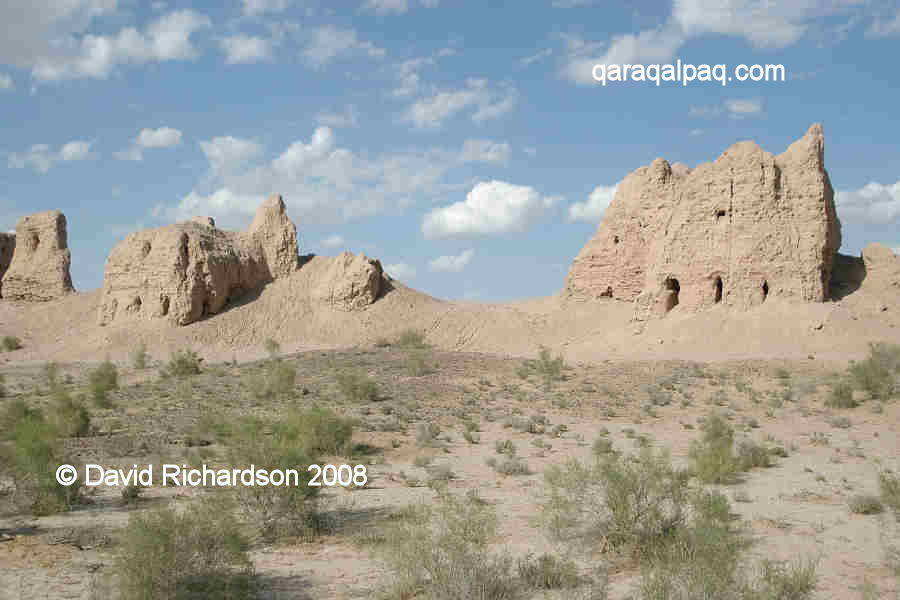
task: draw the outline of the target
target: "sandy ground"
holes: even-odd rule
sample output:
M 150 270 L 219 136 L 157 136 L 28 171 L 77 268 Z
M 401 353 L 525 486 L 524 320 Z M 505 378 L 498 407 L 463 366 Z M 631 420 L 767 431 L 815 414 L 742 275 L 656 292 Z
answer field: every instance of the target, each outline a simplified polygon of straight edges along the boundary
M 771 299 L 751 311 L 737 312 L 721 306 L 699 314 L 683 314 L 677 307 L 664 318 L 639 325 L 631 321 L 632 306 L 614 301 L 575 303 L 555 296 L 500 305 L 442 301 L 398 284 L 365 311 L 344 312 L 310 304 L 292 277 L 266 286 L 255 299 L 185 328 L 150 322 L 100 328 L 96 323 L 98 292 L 78 293 L 50 303 L 27 305 L 0 301 L 0 334 L 20 337 L 24 348 L 0 355 L 0 369 L 22 394 L 45 361 L 57 361 L 78 380 L 94 362 L 110 357 L 124 367 L 126 382 L 141 381 L 124 366 L 140 342 L 160 361 L 174 351 L 192 347 L 210 364 L 235 360 L 244 363 L 264 357 L 263 341 L 274 338 L 301 368 L 301 383 L 324 369 L 321 361 L 339 348 L 366 347 L 409 328 L 424 332 L 441 368 L 424 379 L 421 420 L 438 419 L 453 433 L 445 451 L 434 455 L 454 471 L 453 489 L 478 488 L 500 513 L 504 544 L 514 555 L 554 548 L 533 524 L 542 491 L 542 470 L 572 457 L 588 458 L 599 427 L 607 427 L 618 450 L 636 449 L 630 429 L 650 437 L 654 446 L 670 448 L 676 461 L 686 462 L 688 444 L 698 433 L 684 425 L 708 413 L 715 390 L 700 380 L 682 380 L 675 401 L 651 416 L 642 412 L 641 386 L 673 368 L 664 360 L 696 361 L 743 377 L 749 386 L 765 391 L 779 388 L 771 370 L 784 364 L 796 382 L 792 402 L 776 407 L 753 403 L 729 386 L 728 406 L 737 422 L 752 416 L 762 424 L 746 434 L 759 440 L 772 439 L 793 449 L 775 468 L 751 472 L 743 484 L 723 488 L 734 508 L 757 538 L 751 556 L 784 559 L 819 556 L 817 600 L 856 598 L 864 581 L 874 582 L 888 598 L 898 591 L 883 562 L 882 534 L 897 536 L 889 518 L 851 514 L 846 505 L 851 494 L 877 491 L 877 472 L 883 467 L 900 468 L 900 402 L 887 403 L 878 415 L 865 406 L 848 412 L 851 428 L 831 427 L 832 412 L 822 405 L 824 379 L 864 355 L 871 341 L 900 342 L 900 294 L 893 282 L 869 281 L 842 300 L 810 305 Z M 435 496 L 432 489 L 408 485 L 417 470 L 414 421 L 405 433 L 367 433 L 362 438 L 382 449 L 382 458 L 370 467 L 378 485 L 354 493 L 331 492 L 326 504 L 349 523 L 342 532 L 312 543 L 256 547 L 252 557 L 270 598 L 371 598 L 373 589 L 391 580 L 381 560 L 352 539 L 371 524 L 364 515 L 356 521 L 347 514 L 375 515 Z M 0 542 L 0 598 L 108 598 L 112 557 L 103 540 L 127 521 L 130 510 L 116 504 L 118 489 L 100 490 L 93 505 L 65 514 L 37 519 L 22 516 L 0 519 L 7 538 Z M 574 369 L 563 388 L 542 394 L 533 382 L 523 384 L 514 373 L 522 358 L 535 355 L 540 345 L 562 354 Z M 569 428 L 561 437 L 547 437 L 551 450 L 532 446 L 533 435 L 504 428 L 501 416 L 537 412 Z M 500 439 L 513 439 L 534 473 L 523 477 L 499 477 L 485 462 Z M 149 429 L 185 408 L 162 403 L 154 408 L 152 395 L 140 406 L 128 408 L 133 430 Z M 454 406 L 484 416 L 479 445 L 465 443 L 452 416 Z M 386 387 L 400 390 L 411 383 L 408 374 L 385 372 L 374 362 L 365 368 Z M 612 598 L 626 598 L 638 574 L 625 569 L 612 575 Z M 190 500 L 196 489 L 152 490 L 148 501 Z M 446 397 L 464 398 L 474 387 L 480 406 L 446 404 Z M 574 406 L 561 410 L 553 402 L 561 393 L 580 397 Z M 524 405 L 509 390 L 524 385 L 531 399 Z M 618 414 L 611 417 L 609 387 L 617 389 Z M 687 407 L 676 399 L 693 398 Z

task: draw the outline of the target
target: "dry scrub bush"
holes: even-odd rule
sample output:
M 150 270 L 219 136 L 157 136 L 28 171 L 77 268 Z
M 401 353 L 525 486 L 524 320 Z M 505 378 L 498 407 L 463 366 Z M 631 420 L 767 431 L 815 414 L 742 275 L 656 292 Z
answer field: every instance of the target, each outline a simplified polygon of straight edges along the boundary
M 575 563 L 569 559 L 562 559 L 550 554 L 545 554 L 535 557 L 530 554 L 517 562 L 517 570 L 520 580 L 529 587 L 536 589 L 562 589 L 576 587 L 582 582 Z
M 492 508 L 471 492 L 462 498 L 445 491 L 440 493 L 434 506 L 419 506 L 402 521 L 396 523 L 386 531 L 384 547 L 387 559 L 398 575 L 393 592 L 397 598 L 409 598 L 419 595 L 436 600 L 504 600 L 516 597 L 518 585 L 512 573 L 513 561 L 507 554 L 490 551 L 489 545 L 497 536 L 497 518 Z
M 688 452 L 693 465 L 694 472 L 702 482 L 724 484 L 735 483 L 740 472 L 759 467 L 771 467 L 774 463 L 771 451 L 749 439 L 741 440 L 735 453 L 733 427 L 719 414 L 713 413 L 703 422 L 701 439 L 693 441 Z
M 168 377 L 184 378 L 199 374 L 201 370 L 200 366 L 201 360 L 197 353 L 189 349 L 173 353 L 170 357 L 168 364 L 160 371 L 161 376 Z
M 150 360 L 150 356 L 147 351 L 146 345 L 144 343 L 140 343 L 133 352 L 132 357 L 132 361 L 133 367 L 137 370 L 144 370 L 149 364 Z
M 121 545 L 116 563 L 119 581 L 121 600 L 178 600 L 192 598 L 214 598 L 222 600 L 238 600 L 254 597 L 254 572 L 248 553 L 249 542 L 242 534 L 230 507 L 217 497 L 187 507 L 183 512 L 168 508 L 133 513 L 121 538 Z
M 10 477 L 13 483 L 13 503 L 16 507 L 26 509 L 37 515 L 51 514 L 69 509 L 79 496 L 80 481 L 68 487 L 58 484 L 55 475 L 56 469 L 62 464 L 70 461 L 66 458 L 57 428 L 45 418 L 40 410 L 31 408 L 20 398 L 8 405 L 0 418 L 0 436 L 10 443 L 0 445 L 0 473 Z
M 772 562 L 763 563 L 759 575 L 750 578 L 742 568 L 741 555 L 749 542 L 743 531 L 733 526 L 729 501 L 722 493 L 691 488 L 689 471 L 673 468 L 666 452 L 646 449 L 638 456 L 623 458 L 613 454 L 588 466 L 573 460 L 563 468 L 552 468 L 546 473 L 547 498 L 541 507 L 543 520 L 552 535 L 589 550 L 601 550 L 637 559 L 641 568 L 640 597 L 644 600 L 686 600 L 705 599 L 728 600 L 799 600 L 808 598 L 815 584 L 815 564 L 806 563 L 790 566 Z
M 3 349 L 9 352 L 22 348 L 21 340 L 17 337 L 7 335 L 2 338 L 2 345 Z
M 294 392 L 296 385 L 297 370 L 295 365 L 280 361 L 275 361 L 266 366 L 262 371 L 249 378 L 248 383 L 253 395 L 259 399 L 263 399 L 289 395 Z
M 338 387 L 348 402 L 355 403 L 374 402 L 379 400 L 376 382 L 370 378 L 360 373 L 338 373 L 337 378 Z
M 108 392 L 118 389 L 118 371 L 116 365 L 108 360 L 106 360 L 88 374 L 89 388 L 96 405 L 102 408 L 107 408 L 111 405 L 108 396 Z
M 900 477 L 889 472 L 884 471 L 879 474 L 879 484 L 882 503 L 893 511 L 899 520 L 900 518 Z
M 299 485 L 237 486 L 236 497 L 243 515 L 256 534 L 265 539 L 295 536 L 309 536 L 315 533 L 319 526 L 316 504 L 317 494 L 320 488 L 307 485 L 312 475 L 306 469 L 325 455 L 350 454 L 354 424 L 350 419 L 343 418 L 326 409 L 314 408 L 309 410 L 288 415 L 275 423 L 267 423 L 257 420 L 247 419 L 224 436 L 229 464 L 234 468 L 247 468 L 252 464 L 256 469 L 281 470 L 293 469 L 297 471 Z

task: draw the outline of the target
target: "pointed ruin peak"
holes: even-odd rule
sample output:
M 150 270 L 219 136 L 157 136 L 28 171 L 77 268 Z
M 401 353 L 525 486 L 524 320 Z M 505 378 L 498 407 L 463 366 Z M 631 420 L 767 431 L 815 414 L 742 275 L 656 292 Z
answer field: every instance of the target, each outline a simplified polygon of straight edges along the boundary
M 821 302 L 827 298 L 834 256 L 840 245 L 840 225 L 835 212 L 833 191 L 822 161 L 824 144 L 821 125 L 812 125 L 806 134 L 776 158 L 752 141 L 741 141 L 727 149 L 714 163 L 706 163 L 689 172 L 658 159 L 624 177 L 595 235 L 576 258 L 566 279 L 565 295 L 578 299 L 606 297 L 636 302 L 636 318 L 662 314 L 678 306 L 679 310 L 691 312 L 721 304 L 744 309 L 763 303 L 768 297 L 777 296 L 808 302 Z
M 7 237 L 5 246 L 12 246 L 12 252 L 8 267 L 4 269 L 2 263 L 5 259 L 0 255 L 0 275 L 2 275 L 2 286 L 0 292 L 4 298 L 22 301 L 49 301 L 74 291 L 70 274 L 71 257 L 67 242 L 67 223 L 64 214 L 56 209 L 23 217 L 16 225 L 16 235 Z

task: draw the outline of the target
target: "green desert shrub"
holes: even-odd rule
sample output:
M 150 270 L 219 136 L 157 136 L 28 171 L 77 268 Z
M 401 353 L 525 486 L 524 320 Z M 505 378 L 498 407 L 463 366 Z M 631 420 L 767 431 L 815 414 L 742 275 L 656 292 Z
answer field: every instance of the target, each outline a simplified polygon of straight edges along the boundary
M 525 461 L 519 457 L 513 456 L 508 456 L 500 460 L 492 459 L 489 464 L 497 473 L 508 476 L 518 476 L 531 474 L 532 472 Z
M 517 571 L 520 579 L 529 587 L 536 589 L 561 589 L 577 587 L 581 583 L 576 564 L 569 559 L 561 558 L 551 554 L 543 554 L 537 557 L 530 554 L 517 561 Z
M 432 506 L 418 506 L 413 514 L 387 529 L 383 548 L 389 564 L 397 574 L 394 592 L 399 596 L 409 598 L 415 596 L 437 600 L 507 600 L 515 597 L 518 586 L 513 571 L 513 561 L 507 554 L 490 550 L 489 545 L 496 539 L 498 532 L 498 520 L 492 507 L 472 493 L 462 496 L 456 496 L 444 490 L 439 493 L 437 502 Z
M 337 377 L 338 388 L 345 398 L 350 402 L 356 403 L 373 402 L 379 400 L 377 385 L 375 381 L 367 376 L 360 373 L 339 373 Z
M 737 446 L 737 469 L 741 471 L 748 471 L 754 468 L 768 468 L 773 466 L 775 462 L 773 457 L 773 453 L 767 448 L 750 439 L 743 439 Z
M 293 470 L 297 471 L 296 482 L 292 480 L 284 485 L 240 485 L 235 488 L 235 497 L 242 516 L 256 535 L 265 540 L 299 535 L 303 536 L 312 533 L 315 522 L 315 501 L 319 488 L 308 485 L 313 474 L 306 469 L 316 462 L 316 457 L 310 454 L 298 438 L 299 430 L 295 428 L 277 427 L 249 419 L 237 427 L 227 442 L 227 460 L 232 469 L 246 469 L 252 464 L 256 470 Z
M 686 525 L 692 500 L 688 485 L 690 472 L 673 467 L 667 453 L 646 448 L 636 457 L 625 458 L 612 454 L 588 466 L 572 459 L 564 467 L 554 466 L 545 471 L 547 497 L 541 506 L 542 519 L 552 536 L 558 539 L 576 541 L 591 547 L 603 546 L 607 549 L 640 557 L 658 554 L 661 548 L 671 541 L 673 533 Z
M 147 350 L 146 344 L 140 343 L 135 349 L 132 354 L 132 365 L 137 370 L 142 370 L 148 367 L 150 360 L 150 356 Z
M 275 358 L 280 352 L 280 345 L 275 339 L 269 338 L 264 341 L 264 348 L 267 353 L 271 358 Z
M 88 410 L 82 402 L 74 399 L 68 390 L 58 387 L 53 393 L 53 418 L 58 434 L 63 437 L 84 437 L 90 433 L 90 415 Z
M 172 508 L 163 508 L 132 514 L 122 536 L 116 563 L 121 600 L 178 600 L 192 598 L 216 598 L 226 600 L 240 600 L 254 597 L 254 570 L 248 554 L 249 544 L 231 510 L 221 499 L 213 498 L 188 506 L 183 512 Z
M 423 333 L 410 328 L 400 333 L 393 345 L 403 349 L 425 349 L 430 346 L 425 342 L 425 338 Z
M 830 408 L 854 408 L 858 406 L 858 402 L 853 397 L 853 385 L 842 379 L 837 379 L 830 387 L 829 393 L 825 400 L 825 405 Z
M 168 376 L 180 378 L 188 377 L 199 374 L 201 370 L 200 366 L 201 360 L 198 354 L 190 349 L 179 351 L 171 354 L 168 362 L 162 372 L 162 376 Z
M 428 423 L 422 422 L 417 425 L 416 434 L 416 444 L 421 447 L 435 446 L 439 444 L 438 437 L 440 435 L 441 429 L 440 425 L 435 422 Z
M 879 484 L 881 500 L 883 504 L 892 510 L 900 519 L 900 477 L 888 471 L 884 471 L 879 474 Z
M 55 390 L 59 384 L 59 368 L 57 362 L 52 362 L 45 363 L 42 368 L 42 372 L 46 384 L 49 390 Z
M 297 370 L 296 366 L 288 362 L 276 361 L 266 366 L 259 372 L 251 376 L 247 382 L 253 395 L 260 399 L 291 395 L 296 388 Z
M 58 467 L 68 462 L 56 428 L 53 423 L 46 419 L 41 411 L 30 407 L 20 398 L 8 405 L 0 417 L 1 433 L 8 443 L 0 445 L 0 464 L 13 482 L 13 501 L 16 506 L 29 510 L 36 515 L 51 514 L 69 509 L 79 497 L 80 481 L 67 487 L 58 483 L 55 475 Z
M 880 342 L 870 344 L 869 356 L 865 359 L 851 364 L 848 370 L 848 374 L 856 387 L 869 392 L 874 399 L 884 400 L 889 398 L 897 392 L 900 373 L 900 345 L 889 344 Z
M 430 374 L 434 372 L 434 369 L 429 365 L 427 363 L 424 355 L 417 352 L 409 355 L 406 362 L 407 370 L 408 374 L 413 377 L 422 377 Z
M 115 364 L 108 360 L 106 360 L 97 367 L 89 372 L 88 378 L 89 388 L 95 403 L 101 407 L 109 407 L 109 402 L 108 393 L 114 390 L 118 389 L 118 370 Z
M 278 426 L 278 435 L 291 443 L 300 445 L 305 453 L 313 457 L 324 456 L 349 456 L 352 450 L 352 442 L 356 421 L 351 418 L 341 416 L 328 408 L 314 407 L 310 409 L 291 414 L 280 422 Z
M 18 337 L 7 335 L 2 338 L 2 346 L 5 351 L 9 352 L 20 349 L 22 348 L 22 344 L 20 339 Z
M 730 483 L 734 481 L 738 468 L 738 464 L 734 452 L 734 432 L 732 427 L 719 413 L 713 413 L 706 418 L 701 427 L 702 433 L 701 438 L 692 442 L 689 451 L 689 456 L 693 464 L 694 472 L 703 483 Z
M 877 496 L 870 494 L 857 494 L 850 498 L 848 502 L 848 506 L 851 512 L 855 514 L 861 514 L 866 515 L 877 514 L 883 512 L 884 507 L 880 500 Z

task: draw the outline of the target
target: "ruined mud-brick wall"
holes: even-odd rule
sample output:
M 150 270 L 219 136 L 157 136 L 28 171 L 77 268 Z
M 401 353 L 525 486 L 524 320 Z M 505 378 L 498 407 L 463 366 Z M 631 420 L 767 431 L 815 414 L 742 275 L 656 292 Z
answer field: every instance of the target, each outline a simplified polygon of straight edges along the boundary
M 751 142 L 741 142 L 728 149 L 713 163 L 702 164 L 693 170 L 658 159 L 628 175 L 620 184 L 597 232 L 574 261 L 566 281 L 565 294 L 573 298 L 609 297 L 636 302 L 638 315 L 665 313 L 675 305 L 692 312 L 720 303 L 746 309 L 775 296 L 817 303 L 827 298 L 832 266 L 841 238 L 830 181 L 824 167 L 824 141 L 821 126 L 813 125 L 806 135 L 776 157 Z
M 180 325 L 187 324 L 220 311 L 231 301 L 268 282 L 288 275 L 298 268 L 298 247 L 296 227 L 287 215 L 284 202 L 280 196 L 272 196 L 260 206 L 251 225 L 244 231 L 234 232 L 218 229 L 211 218 L 201 217 L 161 228 L 133 233 L 113 248 L 106 263 L 102 296 L 98 312 L 99 324 L 136 318 L 166 318 Z
M 15 248 L 15 235 L 12 233 L 0 233 L 0 298 L 2 298 L 2 280 L 12 260 L 13 253 Z
M 3 268 L 6 252 L 0 248 L 0 273 L 2 277 L 0 291 L 5 299 L 21 301 L 49 301 L 74 291 L 69 270 L 71 259 L 67 243 L 67 231 L 66 218 L 61 212 L 54 210 L 24 217 L 17 223 L 15 236 L 6 236 L 13 251 L 7 267 Z

